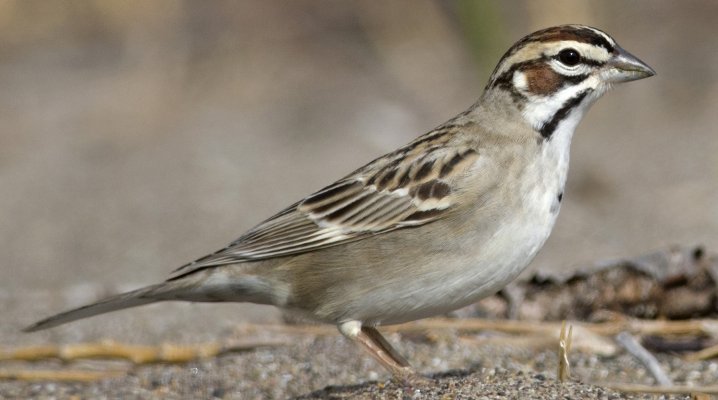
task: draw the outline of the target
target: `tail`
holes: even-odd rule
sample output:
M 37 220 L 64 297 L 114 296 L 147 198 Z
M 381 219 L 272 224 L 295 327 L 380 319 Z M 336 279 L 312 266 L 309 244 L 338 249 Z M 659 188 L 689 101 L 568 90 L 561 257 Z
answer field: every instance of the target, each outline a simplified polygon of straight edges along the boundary
M 175 285 L 164 283 L 149 286 L 132 291 L 113 296 L 95 303 L 64 312 L 44 319 L 24 328 L 22 332 L 33 332 L 50 328 L 80 319 L 127 308 L 135 307 L 164 300 L 172 300 L 167 296 L 176 289 Z

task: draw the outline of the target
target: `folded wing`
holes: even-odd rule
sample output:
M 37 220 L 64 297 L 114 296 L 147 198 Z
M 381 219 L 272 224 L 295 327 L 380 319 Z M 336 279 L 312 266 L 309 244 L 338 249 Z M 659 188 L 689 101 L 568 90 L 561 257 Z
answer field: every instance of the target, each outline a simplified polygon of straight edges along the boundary
M 417 148 L 421 138 L 401 149 L 375 161 L 345 178 L 309 196 L 255 227 L 225 248 L 175 270 L 169 279 L 175 279 L 200 270 L 216 266 L 300 254 L 402 228 L 422 225 L 440 218 L 451 210 L 454 200 L 452 184 L 479 156 L 475 150 L 468 148 L 448 148 L 441 146 L 430 148 Z

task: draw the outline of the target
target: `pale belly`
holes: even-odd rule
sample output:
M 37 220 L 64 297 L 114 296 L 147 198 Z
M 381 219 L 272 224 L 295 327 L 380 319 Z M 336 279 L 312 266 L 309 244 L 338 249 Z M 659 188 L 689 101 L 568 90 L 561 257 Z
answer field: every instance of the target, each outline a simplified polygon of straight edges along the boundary
M 370 322 L 381 324 L 396 324 L 446 313 L 473 303 L 499 291 L 518 276 L 529 264 L 548 238 L 554 221 L 550 220 L 543 224 L 522 223 L 518 221 L 507 224 L 489 242 L 477 247 L 480 251 L 461 255 L 452 259 L 448 257 L 435 265 L 437 273 L 430 273 L 419 283 L 409 283 L 398 285 L 391 290 L 384 293 L 375 293 L 367 306 L 364 318 Z M 371 310 L 378 303 L 381 309 Z M 433 266 L 429 265 L 424 270 Z M 376 300 L 383 297 L 382 301 Z
M 343 316 L 344 320 L 355 319 L 369 325 L 396 324 L 442 314 L 473 303 L 497 292 L 514 279 L 525 269 L 546 241 L 554 225 L 558 211 L 556 194 L 552 194 L 550 199 L 546 196 L 532 207 L 528 207 L 504 218 L 493 232 L 474 235 L 476 242 L 469 240 L 464 244 L 423 260 L 422 265 L 415 265 L 402 277 L 376 285 L 361 297 L 351 298 L 351 303 L 342 308 L 353 312 Z

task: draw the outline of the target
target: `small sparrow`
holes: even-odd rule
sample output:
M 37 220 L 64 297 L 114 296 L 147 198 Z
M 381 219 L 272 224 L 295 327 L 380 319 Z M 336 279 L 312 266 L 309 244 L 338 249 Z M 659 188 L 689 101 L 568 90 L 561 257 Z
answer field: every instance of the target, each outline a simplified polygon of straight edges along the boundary
M 399 380 L 421 379 L 405 360 L 380 334 L 376 326 L 402 323 L 449 312 L 497 292 L 522 272 L 546 241 L 554 225 L 562 199 L 567 172 L 571 138 L 585 111 L 614 84 L 654 76 L 653 69 L 618 46 L 615 40 L 601 30 L 581 25 L 564 25 L 541 30 L 519 40 L 501 58 L 479 100 L 467 110 L 410 143 L 367 164 L 334 183 L 302 199 L 258 225 L 221 250 L 176 269 L 165 281 L 47 318 L 24 329 L 28 332 L 49 328 L 89 316 L 161 301 L 224 302 L 254 302 L 299 311 L 317 320 L 336 325 L 340 333 L 363 347 Z

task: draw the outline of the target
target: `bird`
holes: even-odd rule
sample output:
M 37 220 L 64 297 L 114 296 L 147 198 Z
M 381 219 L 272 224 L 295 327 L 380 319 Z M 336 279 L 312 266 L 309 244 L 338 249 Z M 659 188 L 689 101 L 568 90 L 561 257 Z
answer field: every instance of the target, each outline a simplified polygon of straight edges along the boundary
M 550 235 L 560 209 L 568 170 L 570 145 L 575 129 L 587 110 L 613 85 L 654 76 L 656 71 L 622 48 L 604 31 L 584 25 L 562 25 L 539 30 L 520 39 L 501 57 L 479 99 L 463 112 L 398 149 L 380 157 L 265 220 L 222 249 L 178 268 L 164 281 L 46 318 L 23 329 L 29 333 L 99 314 L 162 301 L 217 302 L 247 302 L 272 305 L 294 311 L 318 321 L 335 325 L 341 334 L 364 349 L 399 381 L 410 382 L 423 378 L 376 328 L 443 314 L 475 302 L 502 289 L 526 268 Z

